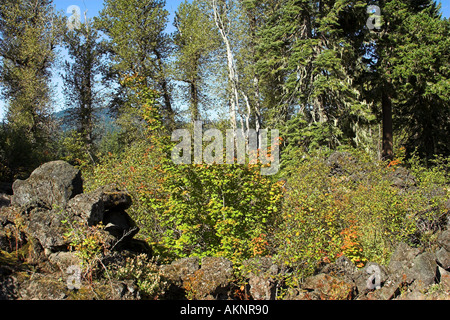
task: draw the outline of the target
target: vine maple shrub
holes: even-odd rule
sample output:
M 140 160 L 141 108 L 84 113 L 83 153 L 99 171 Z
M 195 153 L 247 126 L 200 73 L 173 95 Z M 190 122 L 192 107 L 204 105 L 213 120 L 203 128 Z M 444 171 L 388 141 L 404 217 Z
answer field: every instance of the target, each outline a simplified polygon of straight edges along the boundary
M 200 131 L 193 137 L 200 145 L 192 151 L 189 131 L 183 129 L 176 131 L 172 137 L 184 137 L 180 145 L 186 144 L 181 158 L 194 154 L 194 164 L 188 164 L 173 162 L 174 156 L 179 156 L 176 143 L 171 141 L 171 136 L 164 130 L 157 100 L 157 93 L 146 86 L 144 80 L 137 76 L 129 76 L 123 81 L 134 95 L 145 125 L 146 139 L 138 141 L 129 147 L 122 157 L 107 157 L 104 164 L 95 168 L 95 185 L 114 182 L 130 192 L 133 198 L 133 206 L 129 209 L 129 213 L 141 228 L 140 234 L 144 235 L 150 243 L 155 253 L 169 260 L 191 256 L 221 256 L 231 259 L 237 266 L 242 261 L 249 258 L 268 254 L 270 250 L 269 235 L 273 234 L 276 216 L 281 208 L 283 182 L 275 182 L 269 174 L 274 170 L 278 170 L 278 157 L 279 139 L 277 130 L 272 130 L 272 142 L 267 146 L 267 133 L 261 132 L 260 149 L 256 149 L 256 140 L 251 137 L 251 147 L 247 151 L 237 148 L 237 159 L 228 155 L 228 161 L 210 161 L 211 157 L 217 160 L 223 154 L 217 143 L 220 142 L 221 134 L 219 130 Z M 209 142 L 208 136 L 216 140 L 205 147 L 203 153 L 197 154 L 198 150 L 203 150 L 203 142 Z M 237 139 L 226 144 L 229 152 L 229 143 L 246 144 L 241 140 Z M 239 162 L 239 157 L 243 157 L 244 161 Z M 198 130 L 201 123 L 197 123 Z

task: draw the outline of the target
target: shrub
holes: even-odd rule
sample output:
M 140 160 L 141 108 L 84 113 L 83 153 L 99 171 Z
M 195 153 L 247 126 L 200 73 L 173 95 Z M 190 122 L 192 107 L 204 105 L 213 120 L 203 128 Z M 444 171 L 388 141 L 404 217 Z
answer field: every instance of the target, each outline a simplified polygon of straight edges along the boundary
M 65 226 L 65 230 L 64 237 L 70 241 L 69 245 L 69 249 L 74 252 L 79 259 L 81 268 L 82 268 L 84 275 L 91 283 L 97 271 L 100 271 L 100 261 L 109 250 L 110 245 L 103 225 L 100 224 L 96 226 L 89 226 L 82 222 L 78 221 L 71 221 L 67 219 L 62 221 Z
M 161 154 L 148 142 L 145 141 L 141 142 L 137 142 L 130 146 L 120 155 L 110 154 L 106 155 L 100 164 L 94 167 L 93 172 L 85 172 L 85 190 L 92 191 L 103 185 L 114 183 L 120 188 L 128 192 L 132 198 L 132 206 L 128 209 L 128 213 L 136 222 L 140 228 L 139 236 L 151 241 L 157 239 L 161 231 L 159 225 L 158 219 L 153 204 L 154 199 L 161 197 L 161 186 L 164 176 L 158 169 L 161 164 Z
M 279 263 L 291 267 L 293 271 L 290 281 L 293 285 L 312 273 L 324 262 L 331 262 L 341 255 L 349 257 L 357 266 L 362 267 L 368 260 L 384 264 L 388 263 L 391 253 L 400 241 L 415 245 L 433 242 L 428 235 L 418 231 L 419 226 L 438 224 L 446 214 L 444 203 L 448 197 L 448 170 L 446 165 L 436 166 L 431 169 L 426 169 L 420 165 L 411 165 L 411 173 L 416 176 L 416 184 L 399 187 L 394 185 L 395 174 L 405 171 L 398 166 L 405 165 L 400 157 L 389 163 L 373 161 L 363 153 L 356 151 L 341 154 L 340 160 L 337 164 L 331 163 L 321 154 L 313 154 L 285 169 L 289 174 L 287 182 L 287 191 L 284 198 L 281 219 L 275 235 L 276 243 L 276 257 Z
M 144 299 L 155 299 L 164 294 L 166 283 L 162 278 L 159 272 L 159 269 L 154 258 L 150 259 L 144 254 L 132 257 L 127 257 L 124 265 L 117 268 L 114 272 L 115 277 L 121 280 L 130 280 L 134 281 Z
M 193 255 L 202 257 L 210 255 L 227 257 L 235 263 L 250 257 L 267 254 L 268 250 L 267 236 L 271 233 L 278 212 L 281 204 L 281 184 L 272 182 L 269 178 L 260 175 L 260 168 L 257 164 L 253 166 L 241 165 L 186 165 L 175 168 L 170 172 L 164 186 L 168 197 L 161 200 L 157 206 L 161 216 L 161 223 L 164 229 L 164 234 L 162 240 L 163 250 L 177 257 L 183 257 Z
M 192 256 L 216 255 L 226 257 L 237 263 L 243 259 L 268 253 L 269 244 L 268 237 L 273 227 L 275 216 L 281 205 L 280 183 L 273 183 L 271 179 L 260 174 L 261 165 L 175 165 L 171 160 L 171 147 L 175 145 L 164 131 L 154 97 L 155 93 L 132 78 L 131 85 L 141 105 L 142 118 L 147 124 L 146 132 L 147 140 L 137 141 L 125 150 L 121 156 L 110 154 L 100 165 L 96 166 L 87 180 L 87 189 L 94 189 L 104 184 L 115 183 L 130 193 L 134 202 L 128 212 L 141 228 L 141 232 L 152 245 L 155 252 L 170 259 Z
M 281 265 L 288 266 L 295 269 L 292 279 L 294 285 L 304 277 L 313 273 L 319 262 L 333 260 L 337 255 L 342 244 L 339 234 L 343 229 L 342 202 L 338 195 L 344 191 L 337 190 L 338 185 L 328 176 L 329 170 L 323 162 L 315 159 L 309 159 L 298 166 L 295 172 L 288 180 L 286 193 L 284 198 L 281 219 L 275 235 L 276 247 L 276 260 Z

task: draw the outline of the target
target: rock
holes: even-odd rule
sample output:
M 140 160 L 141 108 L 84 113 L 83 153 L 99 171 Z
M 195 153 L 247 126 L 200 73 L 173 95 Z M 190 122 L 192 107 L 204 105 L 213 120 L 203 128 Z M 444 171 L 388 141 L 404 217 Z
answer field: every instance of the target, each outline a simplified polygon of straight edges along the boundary
M 15 239 L 14 241 L 15 227 L 15 226 L 12 220 L 11 222 L 7 217 L 0 215 L 0 250 L 2 250 L 8 252 L 12 252 L 15 248 Z
M 405 189 L 411 187 L 416 186 L 416 179 L 406 168 L 399 166 L 397 166 L 394 171 L 388 176 L 391 180 L 391 185 L 398 188 L 403 189 Z
M 190 293 L 194 299 L 212 299 L 221 300 L 229 298 L 230 288 L 230 283 L 233 277 L 233 269 L 232 262 L 224 258 L 218 257 L 204 257 L 201 264 L 201 268 L 198 270 L 184 282 L 185 288 L 189 295 Z
M 52 252 L 66 250 L 69 243 L 68 239 L 64 238 L 64 234 L 66 231 L 64 224 L 62 222 L 65 218 L 59 211 L 49 210 L 38 207 L 36 208 L 27 208 L 23 214 L 25 217 L 26 233 L 33 238 L 38 240 L 40 244 L 45 250 L 49 250 Z
M 411 276 L 414 278 L 416 286 L 420 289 L 424 289 L 431 285 L 435 283 L 437 268 L 436 260 L 434 255 L 428 252 L 424 252 L 414 258 L 413 263 L 412 272 Z
M 450 271 L 450 252 L 443 248 L 440 248 L 440 249 L 436 251 L 436 259 L 438 263 L 442 268 Z
M 17 299 L 18 293 L 19 284 L 16 278 L 10 276 L 2 277 L 2 273 L 0 269 L 0 301 L 3 300 L 13 300 Z
M 187 257 L 189 258 L 184 258 L 177 260 L 173 262 L 169 265 L 162 265 L 160 268 L 161 274 L 168 280 L 172 282 L 180 284 L 190 276 L 194 274 L 200 268 L 199 261 L 198 257 Z
M 139 232 L 139 229 L 134 221 L 126 212 L 122 211 L 106 211 L 103 221 L 104 226 L 105 224 L 105 230 L 118 239 L 122 239 L 122 241 L 130 240 L 132 238 Z
M 13 185 L 13 189 L 12 204 L 18 206 L 24 206 L 34 202 L 43 202 L 49 208 L 56 206 L 64 207 L 70 199 L 83 192 L 83 183 L 80 171 L 64 161 L 53 161 L 42 165 L 33 172 L 27 180 L 16 180 Z
M 374 262 L 368 262 L 363 269 L 356 271 L 353 276 L 354 281 L 359 295 L 363 295 L 368 293 L 369 291 L 381 289 L 388 277 L 388 274 L 386 268 Z
M 446 230 L 442 232 L 441 232 L 439 236 L 438 235 L 437 243 L 442 247 L 449 252 L 450 252 L 450 230 Z
M 260 258 L 255 258 L 247 260 L 243 262 L 243 269 L 248 270 L 246 276 L 249 280 L 250 292 L 251 296 L 256 300 L 274 300 L 276 296 L 276 287 L 277 283 L 275 277 L 278 274 L 279 270 L 278 266 L 272 262 L 272 260 L 268 257 L 264 257 Z
M 407 270 L 411 268 L 413 263 L 413 259 L 420 253 L 420 250 L 416 248 L 413 248 L 404 243 L 400 243 L 395 250 L 390 259 L 388 267 L 388 272 L 391 274 L 403 274 Z
M 145 254 L 150 257 L 153 255 L 153 251 L 151 247 L 146 241 L 137 239 L 128 239 L 125 244 L 125 246 L 118 246 L 118 250 L 127 250 L 135 254 Z
M 127 240 L 131 238 L 138 233 L 139 229 L 136 224 L 125 211 L 131 204 L 131 197 L 128 193 L 118 190 L 114 185 L 99 188 L 93 192 L 80 194 L 75 197 L 68 202 L 67 209 L 72 215 L 79 216 L 82 220 L 86 221 L 90 227 L 102 222 L 108 232 L 118 239 Z
M 28 279 L 24 281 L 20 284 L 20 288 L 18 293 L 19 299 L 24 300 L 64 300 L 67 296 L 67 285 L 65 281 L 60 281 L 52 275 L 48 275 L 37 273 L 35 273 Z
M 320 297 L 316 292 L 312 291 L 304 291 L 297 288 L 289 288 L 286 294 L 283 298 L 283 300 L 320 300 Z
M 125 210 L 129 208 L 132 204 L 132 198 L 127 192 L 121 191 L 116 185 L 112 184 L 97 189 L 97 191 L 101 191 L 102 195 L 102 200 L 104 204 L 105 209 L 108 210 L 112 209 L 117 210 Z
M 67 205 L 67 211 L 74 215 L 78 216 L 90 226 L 94 226 L 103 221 L 105 208 L 104 207 L 104 203 L 102 199 L 102 192 L 95 192 L 79 194 L 70 200 Z
M 439 282 L 442 287 L 443 290 L 449 293 L 450 293 L 450 272 L 445 270 L 439 266 L 438 268 L 438 272 Z
M 319 295 L 322 300 L 347 300 L 352 299 L 355 294 L 355 287 L 353 283 L 331 276 L 327 274 L 322 273 L 317 275 L 306 278 L 305 282 L 303 283 L 302 288 L 308 291 L 314 291 Z
M 414 281 L 414 288 L 420 289 L 424 289 L 434 283 L 435 283 L 437 267 L 435 255 L 427 252 L 421 253 L 419 249 L 409 247 L 409 246 L 401 242 L 397 247 L 391 258 L 388 268 L 391 280 L 396 286 L 405 285 L 411 285 Z
M 394 299 L 395 300 L 426 300 L 427 296 L 423 293 L 419 291 L 411 291 L 407 292 Z
M 74 252 L 57 252 L 49 255 L 48 260 L 52 263 L 58 266 L 59 269 L 64 273 L 66 273 L 67 269 L 72 266 L 79 266 L 81 262 Z
M 177 260 L 168 265 L 164 265 L 160 266 L 160 273 L 164 280 L 168 282 L 167 288 L 165 291 L 164 299 L 181 299 L 185 298 L 185 288 L 190 286 L 184 281 L 189 282 L 190 278 L 193 277 L 194 273 L 200 269 L 198 257 L 189 257 Z
M 10 205 L 11 203 L 11 196 L 3 193 L 0 193 L 0 207 L 6 207 Z
M 328 264 L 323 267 L 320 271 L 320 273 L 323 273 L 333 275 L 337 275 L 347 277 L 350 279 L 353 274 L 357 272 L 357 268 L 353 262 L 348 258 L 344 256 L 341 256 L 333 263 Z

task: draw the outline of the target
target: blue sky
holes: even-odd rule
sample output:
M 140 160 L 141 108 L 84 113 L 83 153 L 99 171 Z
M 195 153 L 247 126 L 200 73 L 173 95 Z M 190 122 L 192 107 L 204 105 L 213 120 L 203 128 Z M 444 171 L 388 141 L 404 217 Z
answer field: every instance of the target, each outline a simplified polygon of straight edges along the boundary
M 57 10 L 61 10 L 65 12 L 68 16 L 72 15 L 66 12 L 68 8 L 73 5 L 80 7 L 83 17 L 83 12 L 87 10 L 87 17 L 91 18 L 98 15 L 98 12 L 102 10 L 103 4 L 103 0 L 53 0 Z M 175 11 L 180 3 L 185 0 L 166 0 L 166 8 L 170 14 L 169 19 L 169 23 L 167 29 L 168 33 L 174 31 L 173 20 Z M 62 82 L 59 76 L 55 75 L 54 79 L 54 83 L 57 87 L 56 108 L 57 111 L 61 110 L 64 106 L 64 102 L 61 91 L 62 91 Z M 449 18 L 450 16 L 450 0 L 439 0 L 442 6 L 441 11 L 444 17 Z M 0 100 L 0 122 L 4 115 L 5 110 L 5 106 L 4 101 Z
M 87 16 L 91 18 L 97 15 L 99 11 L 103 8 L 104 0 L 53 0 L 57 10 L 62 10 L 66 13 L 68 6 L 75 5 L 80 7 L 83 17 L 83 12 L 88 9 Z M 174 28 L 172 23 L 174 14 L 179 4 L 184 1 L 180 0 L 166 0 L 166 8 L 170 13 L 170 22 L 168 26 L 168 32 L 172 31 Z M 71 16 L 68 13 L 67 16 Z

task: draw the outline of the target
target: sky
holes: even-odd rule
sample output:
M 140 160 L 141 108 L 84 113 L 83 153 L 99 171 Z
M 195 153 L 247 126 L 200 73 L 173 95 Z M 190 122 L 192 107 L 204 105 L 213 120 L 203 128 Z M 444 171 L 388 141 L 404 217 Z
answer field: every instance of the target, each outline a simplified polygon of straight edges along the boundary
M 91 18 L 98 15 L 99 11 L 102 11 L 104 0 L 53 0 L 57 10 L 62 10 L 66 12 L 69 17 L 71 15 L 67 11 L 68 8 L 73 5 L 80 7 L 83 17 L 83 12 L 87 9 L 87 17 Z M 181 2 L 184 2 L 184 0 L 166 0 L 166 8 L 170 14 L 169 19 L 170 23 L 169 23 L 167 31 L 172 32 L 174 29 L 172 22 L 173 22 L 174 13 Z
M 67 11 L 70 6 L 75 5 L 81 9 L 82 15 L 87 10 L 86 15 L 89 19 L 98 15 L 99 11 L 103 8 L 103 0 L 54 0 L 54 4 L 57 10 L 61 10 L 65 12 L 68 17 L 72 14 L 67 12 Z M 170 13 L 168 26 L 167 27 L 167 32 L 173 32 L 175 28 L 173 25 L 174 14 L 179 4 L 185 0 L 166 0 L 166 8 Z M 62 81 L 59 75 L 55 74 L 53 81 L 57 88 L 56 102 L 55 110 L 60 111 L 64 106 L 64 101 L 62 93 Z M 438 0 L 441 4 L 441 12 L 445 18 L 450 18 L 450 0 Z M 5 102 L 0 98 L 0 122 L 3 118 L 5 113 Z

